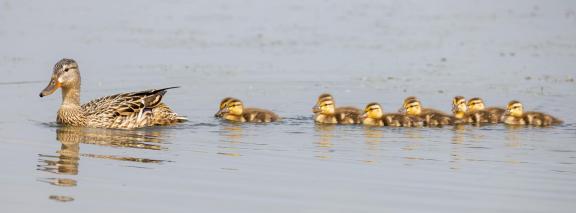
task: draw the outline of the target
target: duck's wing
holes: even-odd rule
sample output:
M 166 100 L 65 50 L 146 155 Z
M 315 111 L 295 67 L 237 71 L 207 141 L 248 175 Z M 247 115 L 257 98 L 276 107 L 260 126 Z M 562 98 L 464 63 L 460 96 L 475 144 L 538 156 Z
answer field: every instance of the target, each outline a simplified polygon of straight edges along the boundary
M 252 122 L 272 122 L 277 121 L 281 118 L 277 115 L 273 112 L 269 110 L 262 109 L 256 108 L 245 108 L 244 111 L 243 116 L 247 121 Z
M 354 107 L 340 107 L 336 109 L 335 114 L 336 117 L 338 121 L 338 123 L 345 124 L 359 124 L 361 121 L 362 110 L 359 109 Z
M 153 108 L 157 107 L 161 103 L 163 96 L 167 91 L 169 89 L 178 88 L 176 87 L 168 87 L 170 88 L 154 89 L 136 92 L 124 93 L 99 98 L 82 105 L 85 115 L 88 117 L 103 123 L 125 123 L 127 119 L 130 119 L 137 123 L 141 122 L 146 113 L 151 113 Z

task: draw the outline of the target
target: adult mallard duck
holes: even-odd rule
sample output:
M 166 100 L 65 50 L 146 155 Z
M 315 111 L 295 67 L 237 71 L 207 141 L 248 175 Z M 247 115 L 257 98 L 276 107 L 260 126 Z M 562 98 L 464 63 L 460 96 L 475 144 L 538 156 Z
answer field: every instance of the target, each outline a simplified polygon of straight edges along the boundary
M 420 127 L 423 125 L 423 121 L 419 117 L 407 115 L 404 115 L 396 113 L 388 113 L 384 114 L 381 105 L 377 103 L 369 103 L 365 108 L 364 113 L 362 116 L 362 122 L 364 125 L 377 126 L 383 126 L 406 127 Z
M 322 94 L 317 101 L 315 106 L 313 108 L 314 115 L 314 119 L 317 123 L 336 124 L 357 124 L 361 123 L 361 117 L 362 113 L 361 110 L 354 107 L 348 107 L 336 108 L 334 99 L 331 95 L 327 94 Z
M 182 122 L 187 120 L 185 117 L 179 116 L 161 101 L 167 90 L 175 87 L 148 90 L 137 92 L 123 93 L 105 97 L 99 98 L 82 105 L 80 103 L 80 91 L 81 79 L 78 65 L 73 59 L 63 59 L 55 64 L 50 82 L 46 88 L 40 93 L 40 97 L 48 96 L 55 92 L 58 88 L 62 88 L 62 103 L 57 113 L 57 122 L 62 125 L 104 128 L 111 128 L 128 129 L 145 127 L 157 125 L 167 125 Z
M 226 120 L 240 122 L 248 122 L 261 123 L 274 122 L 280 120 L 279 116 L 271 111 L 263 109 L 253 108 L 244 108 L 242 101 L 238 99 L 229 97 L 223 99 L 220 103 L 219 110 L 215 115 L 215 117 L 222 118 Z
M 518 101 L 514 100 L 508 103 L 506 112 L 502 117 L 502 122 L 512 125 L 526 125 L 543 126 L 558 125 L 563 123 L 562 121 L 550 115 L 544 113 L 538 112 L 523 112 L 523 105 Z
M 496 107 L 492 107 L 486 108 L 482 99 L 478 97 L 475 97 L 468 100 L 467 106 L 469 114 L 475 114 L 476 120 L 481 120 L 477 122 L 486 123 L 499 123 L 503 114 L 504 114 L 506 110 L 502 108 Z

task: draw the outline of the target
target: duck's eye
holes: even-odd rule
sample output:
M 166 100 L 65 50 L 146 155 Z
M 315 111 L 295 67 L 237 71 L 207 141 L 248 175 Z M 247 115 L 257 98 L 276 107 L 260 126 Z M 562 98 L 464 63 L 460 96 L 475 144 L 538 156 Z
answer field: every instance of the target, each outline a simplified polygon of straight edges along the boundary
M 68 72 L 69 70 L 69 68 L 64 69 L 65 72 Z

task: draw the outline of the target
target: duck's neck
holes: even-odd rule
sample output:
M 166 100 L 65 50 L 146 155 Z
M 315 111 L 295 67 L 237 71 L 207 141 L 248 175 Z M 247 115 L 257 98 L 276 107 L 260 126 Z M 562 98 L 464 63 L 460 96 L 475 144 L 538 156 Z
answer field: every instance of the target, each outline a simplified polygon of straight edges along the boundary
M 465 118 L 463 117 L 467 114 L 466 113 L 461 111 L 457 111 L 455 112 L 454 113 L 454 117 L 460 119 Z
M 62 105 L 65 106 L 80 106 L 80 85 L 78 82 L 78 84 L 71 87 L 63 87 L 62 90 Z

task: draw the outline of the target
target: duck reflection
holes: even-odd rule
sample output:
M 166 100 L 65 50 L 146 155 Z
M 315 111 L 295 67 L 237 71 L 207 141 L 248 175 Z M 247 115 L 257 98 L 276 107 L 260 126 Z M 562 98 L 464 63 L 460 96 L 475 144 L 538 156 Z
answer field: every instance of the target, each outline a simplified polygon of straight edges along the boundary
M 220 126 L 221 131 L 218 132 L 221 137 L 221 141 L 225 142 L 225 145 L 220 148 L 225 149 L 217 154 L 233 157 L 242 156 L 238 153 L 239 149 L 238 147 L 242 142 L 244 135 L 244 129 L 243 124 L 239 123 L 229 122 L 223 122 Z
M 127 161 L 142 163 L 160 163 L 165 161 L 161 160 L 123 156 L 100 154 L 80 153 L 80 144 L 89 144 L 101 146 L 154 150 L 160 150 L 165 149 L 161 144 L 161 129 L 125 130 L 97 129 L 78 127 L 60 127 L 56 129 L 56 139 L 61 143 L 60 148 L 55 155 L 47 154 L 39 154 L 39 162 L 37 169 L 44 172 L 60 175 L 54 178 L 48 178 L 40 179 L 39 181 L 48 183 L 52 185 L 71 187 L 77 186 L 77 181 L 69 176 L 75 176 L 79 174 L 79 164 L 81 157 Z
M 450 169 L 454 170 L 458 170 L 461 169 L 461 162 L 463 158 L 462 154 L 462 145 L 464 142 L 466 138 L 465 134 L 466 130 L 466 126 L 461 124 L 458 124 L 454 126 L 453 131 L 452 141 L 451 152 L 450 154 L 452 159 L 451 158 L 450 165 Z
M 316 148 L 318 149 L 316 157 L 322 159 L 329 159 L 331 158 L 331 154 L 333 151 L 333 145 L 332 140 L 335 136 L 334 133 L 335 125 L 315 125 L 316 136 L 318 137 L 318 141 L 316 143 Z
M 379 127 L 367 126 L 364 127 L 364 132 L 365 144 L 367 145 L 368 151 L 369 153 L 365 156 L 367 157 L 363 162 L 368 164 L 372 164 L 377 163 L 378 160 L 381 155 L 380 152 L 380 147 L 384 137 L 384 133 L 383 128 Z

